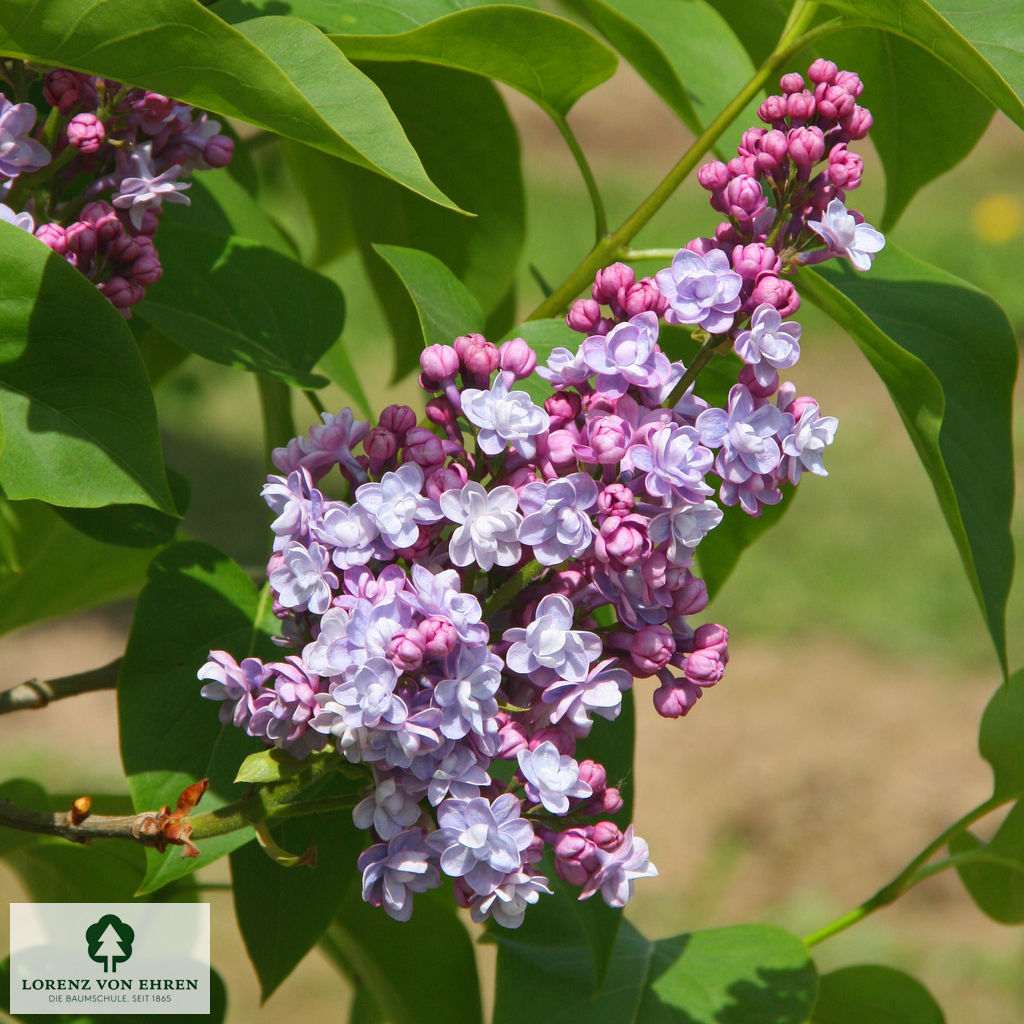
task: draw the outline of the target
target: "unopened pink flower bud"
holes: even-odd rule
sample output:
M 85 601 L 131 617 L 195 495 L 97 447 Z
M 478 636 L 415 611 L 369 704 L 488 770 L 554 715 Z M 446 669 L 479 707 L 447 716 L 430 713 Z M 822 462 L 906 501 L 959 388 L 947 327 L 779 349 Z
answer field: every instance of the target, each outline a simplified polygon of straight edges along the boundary
M 784 93 L 789 94 L 799 92 L 804 89 L 805 83 L 803 77 L 798 73 L 792 72 L 783 75 L 780 79 L 780 87 Z
M 720 161 L 716 161 L 703 165 L 698 169 L 697 176 L 699 184 L 705 189 L 712 192 L 719 191 L 725 188 L 730 179 L 728 167 Z
M 144 291 L 141 285 L 120 276 L 113 276 L 108 281 L 100 283 L 97 288 L 118 310 L 126 310 L 144 297 Z
M 139 284 L 145 287 L 152 285 L 161 278 L 163 272 L 161 263 L 155 252 L 151 251 L 138 257 L 131 265 L 131 276 Z
M 595 795 L 601 792 L 607 787 L 607 773 L 603 765 L 590 759 L 586 759 L 579 762 L 579 780 L 588 784 Z
M 446 345 L 435 344 L 426 347 L 420 354 L 419 360 L 423 374 L 422 383 L 433 390 L 439 390 L 443 383 L 454 378 L 459 369 L 459 358 L 454 347 Z
M 787 97 L 778 95 L 771 95 L 759 106 L 757 114 L 758 118 L 769 125 L 778 126 L 784 123 L 787 116 Z
M 701 688 L 685 679 L 676 680 L 666 673 L 660 686 L 653 694 L 653 703 L 658 714 L 667 718 L 676 718 L 686 715 L 701 695 Z
M 596 272 L 594 283 L 592 287 L 592 295 L 595 301 L 611 306 L 620 305 L 626 292 L 635 282 L 635 276 L 632 269 L 619 261 L 607 267 Z
M 591 837 L 595 845 L 606 851 L 612 851 L 622 843 L 623 834 L 613 822 L 607 821 L 601 821 L 592 826 Z
M 497 348 L 478 333 L 472 333 L 455 339 L 453 345 L 463 369 L 470 374 L 480 379 L 488 378 L 499 365 L 499 356 Z
M 771 397 L 778 390 L 779 378 L 777 371 L 773 369 L 769 380 L 763 385 L 759 382 L 755 374 L 753 366 L 745 363 L 738 376 L 738 383 L 744 385 L 755 399 Z
M 56 107 L 62 115 L 67 115 L 79 101 L 81 84 L 79 75 L 74 72 L 64 69 L 56 69 L 45 76 L 43 89 L 44 97 L 49 104 Z
M 697 237 L 687 242 L 685 246 L 686 250 L 703 257 L 713 250 L 719 248 L 716 239 L 705 237 Z
M 66 127 L 68 143 L 86 155 L 97 152 L 107 136 L 103 123 L 92 113 L 79 113 L 74 116 Z
M 743 132 L 740 143 L 738 147 L 738 152 L 742 155 L 753 155 L 757 152 L 759 141 L 765 133 L 765 129 L 760 127 L 752 127 Z
M 772 273 L 764 273 L 757 279 L 750 301 L 752 310 L 762 303 L 767 302 L 774 306 L 783 317 L 789 316 L 796 312 L 800 305 L 801 300 L 794 286 L 789 280 L 781 278 Z
M 174 111 L 176 104 L 174 100 L 162 94 L 149 91 L 146 91 L 142 97 L 132 103 L 132 108 L 135 113 L 142 116 L 146 120 L 152 122 L 161 122 L 166 120 Z
M 818 401 L 810 396 L 800 396 L 793 399 L 784 410 L 791 415 L 798 421 L 806 410 L 811 407 L 818 407 Z
M 562 390 L 556 393 L 544 401 L 544 408 L 551 420 L 550 426 L 553 430 L 560 428 L 563 423 L 575 420 L 581 409 L 581 403 L 580 396 L 573 391 Z
M 562 428 L 550 431 L 547 436 L 547 456 L 555 467 L 563 468 L 575 465 L 577 459 L 576 448 L 580 440 L 579 433 L 571 423 Z
M 634 285 L 627 291 L 623 305 L 625 314 L 630 318 L 649 311 L 661 316 L 667 311 L 669 304 L 667 297 L 660 292 L 652 278 L 646 277 Z
M 603 489 L 598 497 L 598 508 L 601 513 L 606 514 L 624 515 L 629 513 L 635 505 L 635 498 L 633 492 L 626 486 L 620 483 L 612 483 Z
M 516 338 L 504 342 L 499 349 L 499 365 L 502 370 L 512 373 L 518 381 L 524 379 L 532 374 L 537 362 L 537 355 L 524 339 Z
M 441 617 L 431 616 L 421 622 L 417 628 L 423 639 L 425 656 L 433 660 L 441 660 L 456 649 L 458 641 L 457 630 L 452 622 Z
M 763 171 L 772 171 L 784 164 L 788 156 L 788 144 L 785 132 L 778 129 L 773 129 L 764 134 L 759 144 L 756 160 L 759 169 Z
M 149 239 L 144 237 L 136 238 L 124 231 L 108 243 L 106 252 L 109 259 L 116 263 L 132 264 L 140 257 L 144 255 L 156 255 Z M 148 246 L 142 246 L 143 241 Z
M 598 464 L 605 465 L 614 465 L 622 459 L 630 440 L 631 432 L 628 423 L 616 415 L 610 414 L 596 417 L 588 422 L 584 438 L 588 443 Z
M 805 176 L 813 165 L 823 158 L 825 154 L 825 145 L 823 133 L 817 126 L 792 128 L 786 137 L 790 156 L 801 172 Z
M 834 79 L 838 71 L 837 65 L 830 61 L 820 58 L 814 61 L 808 70 L 808 77 L 810 81 L 816 84 L 825 83 L 831 83 Z
M 425 647 L 425 639 L 414 625 L 394 634 L 388 642 L 386 650 L 386 657 L 402 672 L 410 672 L 419 669 L 423 662 Z
M 863 167 L 863 162 L 859 155 L 848 151 L 845 143 L 840 143 L 832 147 L 829 153 L 828 179 L 830 184 L 840 189 L 849 190 L 857 188 L 861 182 Z
M 697 614 L 705 609 L 708 603 L 707 589 L 704 580 L 686 570 L 687 576 L 685 584 L 673 591 L 673 613 L 678 616 L 687 616 Z
M 461 489 L 468 480 L 468 473 L 465 467 L 457 462 L 445 467 L 436 469 L 426 475 L 425 491 L 427 496 L 432 500 L 437 501 L 443 492 L 450 489 Z
M 855 105 L 850 113 L 841 118 L 840 122 L 841 126 L 851 140 L 858 140 L 867 136 L 873 123 L 873 118 L 869 111 L 865 108 Z
M 389 430 L 401 440 L 410 428 L 416 426 L 416 415 L 413 409 L 406 405 L 393 404 L 386 407 L 381 413 L 379 419 L 379 425 Z
M 425 409 L 428 420 L 436 425 L 447 428 L 454 427 L 457 422 L 457 412 L 449 399 L 444 394 L 434 398 L 427 402 Z
M 605 518 L 595 539 L 595 555 L 601 560 L 607 562 L 615 571 L 622 571 L 635 564 L 649 554 L 652 546 L 646 530 L 647 520 L 645 516 L 631 514 L 623 517 L 612 515 Z
M 744 246 L 738 245 L 733 248 L 731 255 L 732 268 L 746 280 L 755 280 L 760 273 L 767 272 L 777 273 L 781 267 L 781 262 L 774 249 L 760 242 L 748 244 Z
M 579 828 L 573 828 L 559 834 L 554 844 L 554 861 L 556 873 L 567 883 L 579 887 L 583 887 L 599 864 L 596 853 L 596 846 L 586 833 L 590 830 Z
M 570 329 L 590 336 L 601 318 L 600 307 L 599 303 L 592 298 L 577 300 L 573 302 L 566 316 L 566 322 Z
M 60 256 L 64 256 L 68 250 L 67 242 L 64 228 L 54 222 L 39 225 L 34 234 L 49 247 Z
M 378 426 L 369 431 L 363 441 L 364 450 L 369 460 L 369 471 L 375 475 L 379 474 L 384 465 L 388 463 L 397 452 L 399 445 L 394 433 L 386 428 Z
M 97 245 L 97 238 L 95 229 L 89 224 L 81 221 L 77 221 L 68 226 L 65 232 L 65 237 L 67 249 L 79 257 L 79 265 L 90 257 L 95 252 Z
M 671 631 L 664 625 L 648 625 L 637 631 L 633 638 L 630 654 L 630 659 L 641 675 L 645 676 L 652 675 L 665 666 L 675 653 L 676 647 Z
M 234 141 L 231 137 L 222 134 L 218 134 L 213 136 L 207 141 L 202 153 L 203 160 L 212 168 L 221 168 L 227 166 L 233 157 Z
M 441 440 L 427 428 L 419 427 L 414 427 L 407 432 L 403 449 L 405 458 L 413 461 L 424 468 L 439 466 L 446 460 Z
M 804 124 L 816 114 L 816 103 L 814 94 L 806 90 L 789 96 L 786 100 L 786 111 L 792 126 L 799 126 Z
M 526 733 L 522 724 L 505 716 L 503 712 L 498 712 L 499 726 L 498 732 L 499 748 L 495 757 L 502 760 L 515 760 L 519 751 L 529 749 L 529 745 Z M 506 719 L 503 723 L 499 722 L 502 717 Z
M 840 86 L 822 83 L 816 86 L 814 94 L 817 111 L 820 117 L 830 120 L 836 120 L 852 112 L 856 98 Z
M 548 726 L 534 732 L 530 738 L 528 745 L 530 750 L 534 750 L 544 742 L 550 741 L 562 756 L 572 756 L 575 751 L 575 737 L 570 730 L 560 726 Z

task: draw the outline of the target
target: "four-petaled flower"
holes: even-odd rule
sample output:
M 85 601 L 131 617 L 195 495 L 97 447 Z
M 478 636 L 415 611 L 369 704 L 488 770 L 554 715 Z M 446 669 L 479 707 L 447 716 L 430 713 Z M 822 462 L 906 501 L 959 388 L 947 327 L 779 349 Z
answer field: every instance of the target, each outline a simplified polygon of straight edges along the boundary
M 869 269 L 875 255 L 884 247 L 885 241 L 883 234 L 866 222 L 858 222 L 854 214 L 848 210 L 839 198 L 831 200 L 820 221 L 810 219 L 806 224 L 827 242 L 831 250 L 849 258 L 856 270 L 865 271 Z

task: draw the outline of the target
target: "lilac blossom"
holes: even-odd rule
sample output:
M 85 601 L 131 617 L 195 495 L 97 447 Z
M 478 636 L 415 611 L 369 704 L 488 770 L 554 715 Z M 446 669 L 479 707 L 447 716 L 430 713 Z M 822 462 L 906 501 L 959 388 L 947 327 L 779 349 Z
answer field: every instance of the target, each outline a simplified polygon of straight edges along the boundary
M 375 540 L 380 534 L 366 511 L 358 505 L 351 506 L 343 502 L 330 502 L 325 505 L 321 520 L 312 522 L 311 531 L 314 537 L 332 549 L 332 560 L 338 568 L 345 569 L 367 563 L 375 553 Z
M 723 513 L 714 501 L 705 501 L 699 504 L 675 501 L 669 509 L 654 516 L 650 521 L 649 536 L 653 543 L 660 544 L 667 541 L 666 554 L 669 560 L 676 564 L 685 565 L 690 563 L 693 551 L 707 534 L 722 521 Z
M 538 604 L 534 619 L 527 628 L 509 628 L 502 637 L 511 644 L 506 654 L 506 663 L 512 671 L 531 676 L 539 683 L 557 678 L 572 680 L 582 680 L 587 676 L 590 664 L 600 656 L 602 646 L 600 638 L 593 632 L 572 630 L 574 610 L 570 601 L 560 594 L 547 594 Z
M 334 716 L 340 717 L 347 728 L 398 727 L 408 718 L 408 709 L 405 703 L 394 691 L 398 678 L 398 671 L 392 663 L 376 656 L 367 660 L 354 674 L 351 680 L 337 684 L 331 689 L 328 700 L 321 700 L 322 708 L 316 727 L 320 730 L 333 728 Z
M 620 323 L 605 335 L 591 336 L 584 341 L 580 350 L 583 358 L 590 370 L 597 373 L 595 389 L 608 396 L 616 398 L 624 394 L 630 386 L 649 388 L 660 388 L 671 374 L 670 362 L 657 346 L 658 318 L 655 312 L 643 312 L 624 323 Z
M 542 694 L 543 703 L 550 706 L 549 719 L 552 724 L 556 724 L 564 719 L 571 723 L 578 737 L 590 734 L 592 724 L 591 713 L 611 721 L 617 718 L 621 710 L 622 692 L 631 688 L 633 679 L 626 670 L 615 666 L 615 659 L 604 659 L 595 664 L 583 680 L 558 680 L 545 688 Z
M 663 498 L 673 493 L 683 500 L 696 504 L 701 502 L 714 491 L 704 482 L 704 476 L 711 468 L 715 457 L 701 442 L 701 438 L 696 428 L 670 423 L 661 423 L 646 431 L 643 442 L 638 441 L 628 449 L 624 461 L 624 467 L 638 469 L 646 474 L 644 484 L 650 496 Z
M 485 645 L 463 646 L 455 657 L 450 676 L 443 679 L 434 686 L 433 701 L 444 712 L 440 731 L 448 739 L 460 739 L 471 732 L 482 737 L 497 733 L 496 716 L 498 709 L 494 696 L 501 684 L 502 660 Z
M 649 861 L 649 848 L 645 840 L 634 836 L 633 824 L 624 831 L 621 843 L 610 852 L 596 846 L 595 854 L 600 865 L 582 889 L 580 900 L 587 899 L 599 890 L 605 902 L 610 906 L 620 908 L 633 896 L 635 879 L 658 876 L 657 870 Z
M 273 673 L 271 668 L 265 665 L 258 658 L 244 658 L 240 666 L 229 653 L 222 651 L 209 651 L 209 660 L 198 670 L 197 677 L 201 680 L 210 680 L 200 691 L 202 697 L 223 702 L 219 710 L 219 720 L 226 725 L 230 721 L 236 727 L 245 728 L 250 720 L 252 695 L 258 693 Z
M 460 489 L 448 489 L 440 495 L 439 504 L 445 517 L 459 525 L 450 538 L 449 552 L 452 562 L 458 566 L 465 566 L 475 561 L 483 570 L 489 570 L 496 564 L 503 566 L 514 565 L 521 558 L 521 546 L 517 538 L 517 530 L 523 519 L 516 509 L 518 498 L 513 487 L 501 485 L 488 492 L 480 483 L 469 481 Z
M 680 249 L 673 259 L 671 268 L 659 271 L 655 276 L 658 288 L 668 300 L 669 308 L 665 314 L 666 322 L 699 325 L 711 334 L 720 334 L 728 331 L 740 306 L 740 292 L 743 282 L 742 276 L 731 268 L 727 255 L 721 249 L 713 249 L 703 256 L 686 249 Z
M 574 353 L 563 347 L 555 347 L 550 354 L 546 365 L 536 367 L 536 373 L 557 388 L 562 388 L 577 385 L 589 380 L 595 374 L 584 358 L 582 347 Z
M 734 350 L 744 362 L 752 366 L 755 378 L 763 388 L 774 383 L 777 370 L 790 368 L 798 361 L 800 354 L 799 340 L 802 332 L 802 326 L 795 322 L 783 323 L 781 315 L 773 305 L 762 302 L 753 312 L 750 323 L 750 329 L 739 332 L 734 339 Z
M 311 527 L 323 514 L 325 503 L 322 493 L 313 487 L 311 477 L 305 469 L 301 468 L 290 473 L 286 480 L 278 476 L 269 476 L 260 494 L 276 517 L 270 528 L 275 535 L 274 551 L 282 551 L 289 541 L 307 537 Z
M 426 842 L 426 831 L 420 828 L 402 830 L 386 843 L 374 844 L 358 857 L 357 865 L 362 874 L 362 898 L 370 905 L 383 908 L 386 914 L 395 920 L 403 922 L 410 920 L 413 908 L 412 894 L 425 892 L 440 886 L 440 874 L 436 855 Z
M 520 750 L 517 755 L 520 772 L 524 778 L 527 798 L 534 803 L 541 803 L 551 814 L 564 815 L 569 811 L 570 799 L 585 799 L 593 794 L 591 786 L 579 778 L 580 768 L 574 758 L 561 754 L 551 741 L 544 741 L 532 750 Z
M 534 558 L 543 565 L 556 565 L 570 558 L 582 556 L 590 547 L 594 536 L 594 528 L 588 512 L 597 502 L 598 492 L 597 484 L 589 474 L 578 472 L 547 483 L 538 482 L 527 484 L 519 493 L 519 504 L 525 514 L 519 533 L 520 540 L 533 548 Z
M 462 406 L 466 417 L 480 429 L 477 440 L 481 450 L 488 455 L 497 455 L 509 445 L 525 458 L 533 458 L 536 453 L 536 436 L 548 430 L 550 421 L 547 412 L 535 405 L 525 391 L 509 391 L 503 377 L 499 376 L 489 390 L 464 389 L 462 393 Z
M 428 837 L 431 847 L 441 853 L 440 867 L 449 877 L 464 878 L 471 889 L 480 896 L 487 896 L 494 892 L 507 875 L 521 871 L 524 854 L 534 837 L 532 824 L 520 817 L 520 802 L 512 793 L 504 793 L 491 803 L 482 797 L 466 800 L 447 799 L 437 809 L 438 830 Z
M 416 711 L 396 728 L 369 730 L 363 739 L 362 750 L 362 760 L 368 763 L 382 762 L 389 768 L 409 769 L 416 758 L 436 750 L 443 744 L 439 731 L 442 715 L 439 709 L 431 707 Z
M 870 268 L 875 254 L 883 248 L 885 243 L 884 236 L 872 226 L 864 222 L 859 223 L 853 213 L 849 212 L 841 200 L 837 198 L 830 201 L 820 221 L 808 220 L 807 225 L 828 243 L 830 251 L 849 258 L 855 269 L 865 271 Z
M 271 664 L 266 667 L 275 673 L 274 688 L 260 693 L 252 703 L 253 711 L 247 730 L 251 735 L 261 738 L 301 759 L 314 751 L 322 749 L 327 739 L 318 732 L 310 729 L 310 723 L 318 708 L 317 696 L 324 689 L 321 680 L 307 668 L 299 658 L 290 655 L 285 662 Z
M 52 159 L 50 151 L 43 144 L 28 136 L 35 124 L 37 112 L 34 106 L 27 102 L 13 104 L 0 93 L 0 174 L 12 179 L 23 173 L 31 173 L 48 165 Z
M 116 208 L 128 210 L 130 219 L 137 231 L 141 228 L 144 215 L 151 208 L 159 209 L 164 201 L 189 205 L 191 200 L 182 193 L 191 186 L 176 180 L 184 168 L 176 163 L 157 175 L 152 163 L 151 144 L 145 143 L 134 148 L 129 159 L 133 173 L 124 177 L 116 194 L 111 201 Z
M 426 616 L 436 616 L 450 621 L 455 627 L 460 640 L 466 643 L 486 643 L 489 636 L 489 628 L 481 621 L 482 611 L 475 595 L 464 593 L 459 589 L 460 577 L 454 568 L 433 574 L 421 564 L 416 562 L 411 573 L 414 592 L 399 593 L 399 598 Z
M 552 891 L 548 887 L 548 879 L 539 875 L 530 875 L 520 870 L 506 876 L 502 881 L 491 893 L 473 901 L 469 907 L 472 920 L 479 925 L 489 917 L 502 927 L 516 929 L 520 927 L 525 917 L 526 906 L 535 904 L 542 893 L 551 895 Z
M 330 608 L 333 590 L 338 588 L 338 577 L 329 570 L 330 556 L 326 548 L 314 541 L 307 547 L 297 541 L 289 541 L 282 552 L 283 564 L 269 573 L 270 586 L 277 592 L 280 603 L 285 607 L 298 611 L 308 610 L 319 616 Z
M 786 471 L 789 479 L 795 486 L 799 481 L 803 469 L 816 475 L 828 476 L 823 464 L 822 453 L 824 448 L 832 443 L 839 422 L 836 417 L 820 417 L 818 404 L 810 403 L 803 411 L 800 418 L 782 442 L 782 450 L 786 458 Z
M 447 743 L 448 752 L 438 760 L 438 754 L 446 748 L 418 757 L 412 762 L 411 771 L 420 780 L 428 783 L 427 796 L 431 805 L 435 807 L 448 796 L 460 799 L 471 799 L 480 795 L 480 787 L 489 785 L 491 780 L 478 755 L 468 746 L 451 741 Z
M 385 473 L 380 483 L 364 483 L 356 489 L 355 496 L 357 504 L 366 511 L 379 530 L 386 544 L 395 550 L 413 546 L 419 535 L 419 524 L 430 524 L 443 517 L 437 504 L 422 495 L 424 480 L 423 470 L 415 463 L 406 463 L 393 472 Z
M 26 211 L 16 213 L 10 208 L 4 204 L 0 203 L 0 220 L 11 224 L 15 227 L 25 231 L 31 234 L 35 231 L 35 226 L 32 214 Z
M 783 422 L 783 416 L 775 405 L 767 404 L 756 407 L 753 397 L 745 386 L 737 384 L 730 390 L 727 409 L 712 408 L 698 415 L 696 426 L 703 444 L 720 450 L 715 462 L 715 470 L 727 483 L 739 484 L 756 474 L 769 474 L 780 464 L 781 452 L 775 437 Z
M 400 787 L 392 776 L 387 775 L 377 781 L 372 794 L 353 807 L 353 821 L 357 828 L 367 829 L 372 826 L 378 835 L 385 841 L 393 839 L 404 829 L 416 823 L 420 814 L 418 802 L 414 797 Z

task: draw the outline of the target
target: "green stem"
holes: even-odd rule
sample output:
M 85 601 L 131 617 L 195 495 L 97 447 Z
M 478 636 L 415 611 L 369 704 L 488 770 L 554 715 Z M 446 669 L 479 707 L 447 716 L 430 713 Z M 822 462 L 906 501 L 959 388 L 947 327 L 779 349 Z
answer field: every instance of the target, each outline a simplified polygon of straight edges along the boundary
M 896 877 L 865 902 L 829 924 L 805 937 L 803 941 L 809 947 L 821 942 L 845 930 L 877 910 L 890 904 L 919 882 L 956 862 L 956 857 L 924 869 L 926 863 L 955 836 L 983 817 L 1002 806 L 1021 797 L 1022 793 L 1015 793 L 1009 796 L 994 796 L 979 805 L 952 824 L 927 845 Z
M 615 232 L 600 239 L 560 286 L 531 313 L 528 319 L 544 319 L 559 315 L 583 288 L 591 282 L 597 270 L 606 265 L 647 223 L 664 204 L 751 100 L 756 97 L 762 88 L 812 35 L 816 37 L 820 32 L 808 33 L 808 28 L 816 13 L 818 4 L 807 0 L 796 0 L 786 26 L 774 51 L 750 80 L 705 130 L 659 184 Z
M 552 110 L 546 109 L 569 148 L 584 180 L 594 213 L 595 235 L 595 244 L 599 245 L 607 233 L 607 216 L 595 177 L 578 141 L 564 117 Z
M 665 261 L 673 259 L 678 252 L 677 248 L 659 248 L 635 249 L 627 246 L 622 249 L 618 255 L 621 260 L 628 262 L 637 262 L 647 260 Z
M 318 395 L 314 390 L 304 388 L 303 393 L 313 408 L 317 415 L 322 415 L 326 410 Z
M 483 603 L 482 616 L 485 622 L 498 610 L 503 607 L 525 588 L 535 577 L 549 567 L 540 564 L 537 560 L 533 559 L 520 569 Z
M 291 406 L 291 391 L 286 383 L 263 374 L 256 375 L 264 433 L 264 449 L 268 454 L 276 447 L 283 447 L 296 434 Z

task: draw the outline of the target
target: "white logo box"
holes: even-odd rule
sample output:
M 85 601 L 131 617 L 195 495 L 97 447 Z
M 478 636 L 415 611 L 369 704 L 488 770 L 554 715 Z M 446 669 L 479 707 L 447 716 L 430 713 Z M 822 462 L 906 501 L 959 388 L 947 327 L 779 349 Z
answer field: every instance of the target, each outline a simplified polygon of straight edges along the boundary
M 210 1014 L 210 904 L 196 903 L 14 903 L 10 905 L 10 1005 L 12 1014 L 105 1013 Z

